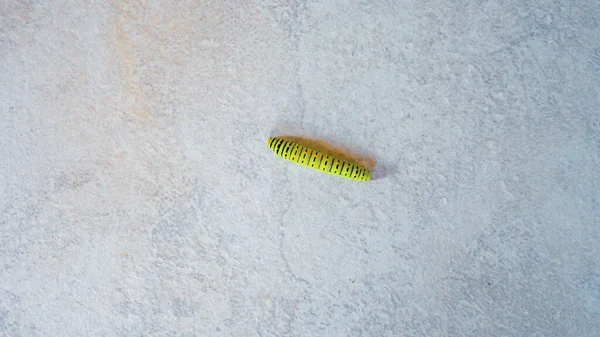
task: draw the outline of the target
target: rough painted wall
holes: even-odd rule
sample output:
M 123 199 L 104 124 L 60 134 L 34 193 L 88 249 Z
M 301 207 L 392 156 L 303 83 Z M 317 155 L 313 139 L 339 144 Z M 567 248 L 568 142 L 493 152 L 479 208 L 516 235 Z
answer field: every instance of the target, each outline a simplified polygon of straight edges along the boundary
M 331 1 L 4 1 L 0 6 L 0 336 L 600 336 L 600 3 L 596 1 Z M 365 184 L 330 176 L 281 160 L 266 147 L 267 137 L 284 134 L 313 136 L 352 146 L 376 159 L 383 177 Z

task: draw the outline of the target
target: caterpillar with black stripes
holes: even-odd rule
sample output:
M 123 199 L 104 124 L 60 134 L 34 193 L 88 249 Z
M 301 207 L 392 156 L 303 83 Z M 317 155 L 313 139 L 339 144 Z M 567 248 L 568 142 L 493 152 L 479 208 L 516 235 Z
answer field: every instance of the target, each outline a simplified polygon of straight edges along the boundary
M 277 137 L 272 137 L 268 139 L 268 146 L 279 156 L 290 161 L 324 172 L 359 181 L 370 181 L 372 173 L 367 168 L 344 159 L 339 158 L 311 148 L 293 141 Z

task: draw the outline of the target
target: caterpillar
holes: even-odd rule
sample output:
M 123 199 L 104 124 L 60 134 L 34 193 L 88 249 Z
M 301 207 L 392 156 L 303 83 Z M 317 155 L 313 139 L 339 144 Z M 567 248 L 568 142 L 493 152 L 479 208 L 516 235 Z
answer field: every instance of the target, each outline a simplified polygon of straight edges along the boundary
M 360 181 L 370 181 L 372 173 L 366 168 L 357 164 L 351 162 L 325 153 L 308 147 L 293 141 L 277 137 L 272 137 L 268 139 L 268 146 L 279 156 L 290 161 L 324 172 Z

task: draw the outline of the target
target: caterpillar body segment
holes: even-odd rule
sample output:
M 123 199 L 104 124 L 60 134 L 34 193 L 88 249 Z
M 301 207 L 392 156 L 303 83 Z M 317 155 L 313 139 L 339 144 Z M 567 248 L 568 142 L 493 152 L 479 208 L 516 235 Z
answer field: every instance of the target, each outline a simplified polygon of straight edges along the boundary
M 268 146 L 279 156 L 290 161 L 324 172 L 360 181 L 367 181 L 371 180 L 371 172 L 366 168 L 362 166 L 340 158 L 315 150 L 303 145 L 290 140 L 276 137 L 272 137 L 268 139 Z

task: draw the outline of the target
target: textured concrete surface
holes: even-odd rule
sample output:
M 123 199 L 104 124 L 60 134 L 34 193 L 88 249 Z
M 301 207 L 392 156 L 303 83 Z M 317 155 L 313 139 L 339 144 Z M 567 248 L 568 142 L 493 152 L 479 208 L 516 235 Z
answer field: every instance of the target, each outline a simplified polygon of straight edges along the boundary
M 596 1 L 346 1 L 6 1 L 0 1 L 0 129 L 0 336 L 600 336 L 600 3 Z M 316 136 L 366 152 L 377 160 L 381 178 L 365 184 L 323 174 L 279 159 L 266 146 L 267 136 L 285 134 Z

